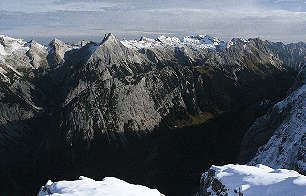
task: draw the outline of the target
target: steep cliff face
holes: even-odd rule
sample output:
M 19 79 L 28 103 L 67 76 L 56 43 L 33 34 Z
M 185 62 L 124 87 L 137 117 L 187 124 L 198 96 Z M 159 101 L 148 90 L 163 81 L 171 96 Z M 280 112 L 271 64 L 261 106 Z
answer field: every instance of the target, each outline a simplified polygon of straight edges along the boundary
M 199 138 L 207 138 L 207 134 L 213 134 L 212 148 L 222 148 L 215 138 L 232 135 L 231 142 L 239 143 L 244 129 L 229 134 L 219 123 L 224 121 L 226 126 L 237 127 L 245 127 L 268 106 L 258 106 L 263 99 L 276 100 L 283 96 L 294 80 L 295 74 L 287 65 L 281 52 L 276 51 L 272 43 L 256 39 L 245 40 L 234 39 L 225 46 L 223 42 L 207 37 L 198 37 L 199 42 L 185 43 L 181 44 L 175 39 L 161 38 L 155 47 L 126 47 L 126 43 L 119 41 L 113 34 L 107 34 L 101 43 L 84 42 L 79 45 L 72 45 L 64 43 L 59 40 L 54 40 L 45 48 L 34 41 L 26 42 L 2 36 L 0 40 L 0 123 L 0 136 L 1 154 L 9 158 L 1 162 L 5 178 L 11 179 L 8 188 L 14 188 L 20 183 L 22 187 L 34 189 L 29 185 L 15 179 L 21 171 L 29 171 L 30 175 L 26 172 L 20 175 L 33 179 L 28 183 L 38 185 L 43 175 L 47 173 L 45 165 L 54 169 L 50 177 L 75 176 L 80 171 L 86 172 L 93 176 L 112 174 L 123 175 L 122 168 L 127 166 L 135 169 L 136 173 L 127 175 L 146 181 L 148 185 L 159 186 L 157 176 L 162 175 L 167 164 L 160 159 L 168 151 L 180 161 L 181 151 L 176 151 L 176 147 L 186 153 L 186 149 L 182 148 L 179 142 L 169 145 L 174 137 L 190 136 L 188 145 L 192 146 L 195 139 L 198 143 Z M 304 58 L 305 44 L 296 44 L 291 46 L 299 51 L 290 59 L 290 65 Z M 188 130 L 205 125 L 210 124 L 200 132 L 187 134 Z M 136 170 L 139 160 L 146 160 L 145 168 Z M 237 120 L 232 114 L 246 114 Z M 104 161 L 103 155 L 111 156 L 110 160 Z M 149 171 L 150 175 L 144 176 L 143 171 Z M 168 132 L 180 129 L 179 133 Z M 14 159 L 19 156 L 19 163 Z M 92 171 L 87 170 L 94 165 Z M 232 151 L 229 157 L 234 156 Z
M 305 65 L 306 57 L 306 53 L 305 48 L 306 44 L 303 42 L 299 42 L 295 44 L 289 44 L 285 45 L 285 44 L 279 42 L 277 43 L 268 42 L 268 44 L 271 49 L 277 56 L 277 58 L 281 59 L 285 64 L 295 69 L 295 70 L 299 70 Z
M 305 110 L 306 102 L 305 95 L 306 85 L 304 84 L 289 95 L 287 98 L 273 106 L 273 108 L 266 114 L 255 121 L 255 122 L 246 133 L 241 146 L 240 159 L 243 162 L 248 162 L 249 165 L 264 164 L 274 168 L 283 168 L 296 170 L 303 174 L 306 174 L 305 155 L 305 138 L 306 134 L 305 119 Z M 300 70 L 301 80 L 300 82 L 305 83 L 305 68 L 304 70 Z

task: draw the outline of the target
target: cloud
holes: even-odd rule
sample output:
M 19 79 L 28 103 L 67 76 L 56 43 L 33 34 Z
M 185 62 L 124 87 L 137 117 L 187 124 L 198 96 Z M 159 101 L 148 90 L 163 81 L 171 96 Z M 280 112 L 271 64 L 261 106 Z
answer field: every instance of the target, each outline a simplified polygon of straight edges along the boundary
M 275 0 L 276 3 L 291 2 L 291 3 L 294 2 L 305 3 L 306 1 L 304 0 Z
M 54 0 L 29 0 L 21 5 L 17 4 L 25 1 L 23 0 L 16 0 L 12 1 L 4 0 L 0 0 L 0 7 L 7 11 L 0 11 L 0 23 L 1 25 L 0 34 L 9 34 L 13 36 L 24 37 L 34 36 L 41 37 L 75 37 L 85 39 L 95 37 L 102 37 L 105 32 L 112 32 L 123 38 L 134 38 L 144 35 L 156 36 L 162 34 L 181 36 L 191 34 L 201 33 L 202 34 L 212 34 L 222 38 L 228 39 L 232 37 L 259 37 L 276 41 L 281 40 L 289 42 L 302 40 L 306 42 L 306 11 L 296 6 L 306 5 L 301 1 L 292 1 L 289 7 L 287 1 L 255 0 L 170 0 L 166 1 L 162 0 Z

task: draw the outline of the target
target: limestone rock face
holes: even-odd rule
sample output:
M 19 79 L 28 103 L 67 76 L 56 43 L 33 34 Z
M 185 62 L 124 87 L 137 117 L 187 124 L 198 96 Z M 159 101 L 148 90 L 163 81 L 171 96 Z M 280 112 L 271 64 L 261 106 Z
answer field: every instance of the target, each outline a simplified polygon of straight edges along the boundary
M 26 54 L 30 58 L 31 62 L 30 62 L 33 66 L 33 67 L 37 69 L 37 68 L 42 67 L 47 67 L 48 65 L 47 56 L 48 54 L 46 48 L 35 41 L 33 40 L 28 43 L 29 47 L 29 49 Z
M 293 44 L 289 44 L 285 45 L 285 44 L 279 42 L 277 43 L 268 42 L 269 46 L 277 58 L 281 59 L 285 64 L 297 70 L 298 70 L 302 69 L 305 64 L 306 58 L 306 53 L 305 49 L 306 43 L 302 42 L 300 42 Z
M 72 48 L 71 46 L 65 43 L 60 40 L 56 39 L 53 39 L 49 44 L 48 52 L 48 56 L 47 58 L 50 63 L 51 68 L 52 67 L 56 67 L 64 63 L 65 53 L 68 51 Z

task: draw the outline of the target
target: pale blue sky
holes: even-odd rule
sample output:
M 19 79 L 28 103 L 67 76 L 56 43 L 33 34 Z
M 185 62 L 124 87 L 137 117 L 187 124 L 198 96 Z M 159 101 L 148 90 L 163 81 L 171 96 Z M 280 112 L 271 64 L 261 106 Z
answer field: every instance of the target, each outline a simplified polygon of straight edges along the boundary
M 192 34 L 210 34 L 225 39 L 229 39 L 233 37 L 258 37 L 275 41 L 283 41 L 287 42 L 306 41 L 306 0 L 0 0 L 0 34 L 6 34 L 14 37 L 33 38 L 40 40 L 47 40 L 56 37 L 62 38 L 67 40 L 86 39 L 92 39 L 97 40 L 102 39 L 103 35 L 108 32 L 112 32 L 121 38 L 137 38 L 142 35 L 155 37 L 161 34 L 173 36 L 182 36 Z

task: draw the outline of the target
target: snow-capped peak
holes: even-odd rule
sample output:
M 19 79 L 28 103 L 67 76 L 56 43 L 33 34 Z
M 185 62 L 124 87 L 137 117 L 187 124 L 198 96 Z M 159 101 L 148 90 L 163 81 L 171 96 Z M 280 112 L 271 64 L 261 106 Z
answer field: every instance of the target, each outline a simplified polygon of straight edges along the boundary
M 24 40 L 20 39 L 15 39 L 4 35 L 0 35 L 0 56 L 6 56 L 11 55 L 17 52 L 21 52 L 20 51 L 24 52 L 28 50 L 29 50 L 29 48 Z
M 207 35 L 197 35 L 193 36 L 188 36 L 183 38 L 183 43 L 186 45 L 192 46 L 200 48 L 218 49 L 217 48 L 218 46 L 220 49 L 224 49 L 225 48 L 227 43 L 225 41 L 221 41 L 215 37 L 214 37 Z

